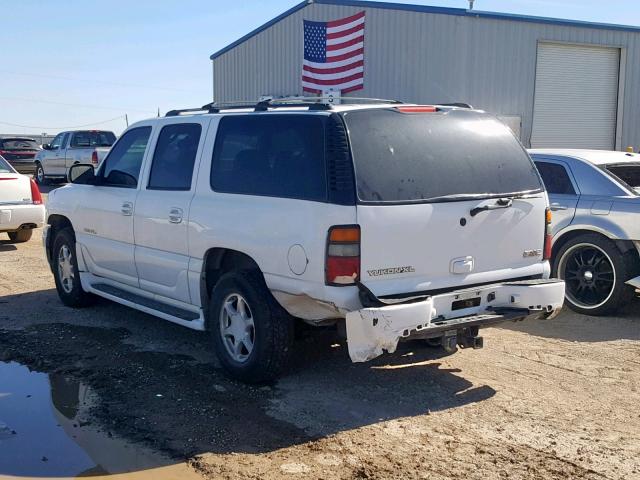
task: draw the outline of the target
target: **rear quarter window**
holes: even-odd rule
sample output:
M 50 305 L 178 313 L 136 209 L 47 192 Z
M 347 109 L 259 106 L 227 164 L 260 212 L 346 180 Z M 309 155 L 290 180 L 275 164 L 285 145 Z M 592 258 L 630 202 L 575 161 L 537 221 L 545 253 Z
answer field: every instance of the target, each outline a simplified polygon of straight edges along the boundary
M 349 111 L 343 115 L 348 129 L 355 169 L 357 194 L 361 202 L 421 202 L 436 198 L 472 195 L 496 195 L 542 190 L 541 182 L 533 163 L 519 142 L 505 125 L 490 115 L 464 110 L 428 113 L 405 113 L 392 109 Z
M 326 118 L 318 115 L 291 115 L 260 114 L 256 115 L 236 115 L 223 117 L 219 124 L 213 156 L 210 181 L 212 189 L 219 192 L 278 197 L 318 201 L 325 201 L 327 197 L 327 187 L 325 167 L 324 128 Z
M 535 160 L 535 164 L 542 178 L 548 193 L 553 194 L 575 195 L 576 193 L 568 173 L 565 167 L 559 164 L 558 164 Z

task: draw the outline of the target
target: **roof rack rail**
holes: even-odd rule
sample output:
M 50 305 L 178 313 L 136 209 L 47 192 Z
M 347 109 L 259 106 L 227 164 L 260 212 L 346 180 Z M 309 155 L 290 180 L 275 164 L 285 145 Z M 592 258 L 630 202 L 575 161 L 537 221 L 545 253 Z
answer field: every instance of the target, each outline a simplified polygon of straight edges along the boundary
M 176 109 L 168 111 L 165 115 L 165 117 L 179 116 L 180 115 L 184 113 L 192 113 L 204 111 L 206 110 L 203 108 L 189 108 L 187 109 Z
M 473 106 L 467 103 L 459 102 L 456 102 L 452 103 L 439 103 L 435 105 L 446 106 L 455 107 L 469 109 L 473 109 Z
M 252 109 L 257 112 L 266 111 L 271 108 L 302 107 L 306 107 L 310 110 L 317 110 L 321 111 L 332 110 L 333 104 L 328 100 L 333 100 L 329 97 L 300 97 L 295 96 L 289 97 L 266 98 L 255 103 L 247 103 L 246 101 L 228 102 L 212 102 L 198 108 L 176 109 L 167 112 L 164 117 L 178 116 L 184 114 L 200 112 L 213 113 L 218 113 L 222 110 L 243 109 Z M 359 102 L 400 104 L 405 103 L 398 100 L 392 100 L 376 98 L 358 97 L 341 97 L 341 103 L 359 103 Z

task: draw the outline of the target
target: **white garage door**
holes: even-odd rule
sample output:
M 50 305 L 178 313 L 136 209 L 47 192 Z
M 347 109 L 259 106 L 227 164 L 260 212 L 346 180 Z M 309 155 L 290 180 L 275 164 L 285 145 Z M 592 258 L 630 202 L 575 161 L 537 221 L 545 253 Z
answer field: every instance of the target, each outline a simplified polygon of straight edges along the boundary
M 620 50 L 613 48 L 540 43 L 538 47 L 533 124 L 531 143 L 532 148 L 555 147 L 605 149 L 614 149 L 617 112 L 618 80 Z

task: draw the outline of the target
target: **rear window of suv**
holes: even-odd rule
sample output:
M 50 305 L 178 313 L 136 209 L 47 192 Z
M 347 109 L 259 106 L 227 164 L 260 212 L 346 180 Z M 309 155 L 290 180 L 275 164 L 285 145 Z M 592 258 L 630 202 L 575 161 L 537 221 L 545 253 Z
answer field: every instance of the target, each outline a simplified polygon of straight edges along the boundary
M 326 118 L 318 115 L 274 114 L 228 116 L 222 118 L 219 125 L 214 149 L 211 176 L 211 187 L 219 192 L 289 198 L 318 201 L 326 201 L 327 191 L 324 151 L 324 126 Z
M 462 110 L 428 113 L 406 113 L 393 109 L 349 111 L 343 115 L 349 134 L 356 176 L 357 194 L 361 202 L 410 202 L 455 200 L 479 196 L 494 196 L 542 190 L 540 178 L 529 156 L 508 128 L 491 115 Z

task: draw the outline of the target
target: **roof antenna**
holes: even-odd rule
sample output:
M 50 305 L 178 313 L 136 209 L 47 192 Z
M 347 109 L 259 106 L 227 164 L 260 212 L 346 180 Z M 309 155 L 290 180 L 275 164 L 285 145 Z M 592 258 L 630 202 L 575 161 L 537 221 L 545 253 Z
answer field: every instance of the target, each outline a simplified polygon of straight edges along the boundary
M 469 10 L 473 10 L 474 0 L 468 0 L 469 2 Z

